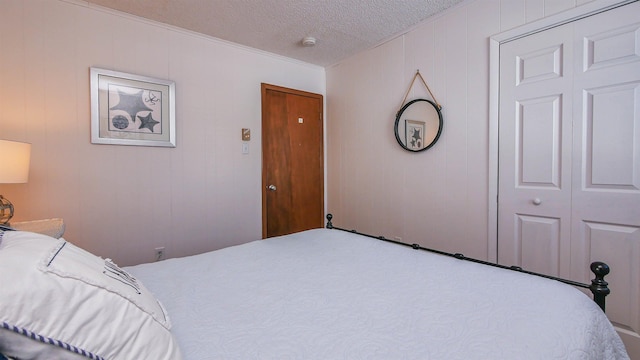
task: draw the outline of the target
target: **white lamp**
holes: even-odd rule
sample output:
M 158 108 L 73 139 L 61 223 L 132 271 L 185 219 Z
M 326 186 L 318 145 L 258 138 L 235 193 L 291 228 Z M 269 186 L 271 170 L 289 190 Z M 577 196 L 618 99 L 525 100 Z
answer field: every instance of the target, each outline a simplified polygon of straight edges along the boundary
M 22 142 L 4 140 L 0 140 L 0 184 L 19 183 L 26 183 L 28 180 L 31 144 Z M 14 208 L 10 201 L 0 195 L 0 224 L 7 224 L 13 215 Z

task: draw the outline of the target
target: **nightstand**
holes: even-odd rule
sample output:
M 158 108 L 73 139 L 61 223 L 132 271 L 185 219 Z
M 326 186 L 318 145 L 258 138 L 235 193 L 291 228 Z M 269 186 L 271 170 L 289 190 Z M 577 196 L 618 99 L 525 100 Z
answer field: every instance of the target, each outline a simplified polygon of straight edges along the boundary
M 63 219 L 55 218 L 50 219 L 38 220 L 31 221 L 17 222 L 11 222 L 11 227 L 17 230 L 38 233 L 50 236 L 55 238 L 59 238 L 63 236 L 65 228 L 65 225 Z

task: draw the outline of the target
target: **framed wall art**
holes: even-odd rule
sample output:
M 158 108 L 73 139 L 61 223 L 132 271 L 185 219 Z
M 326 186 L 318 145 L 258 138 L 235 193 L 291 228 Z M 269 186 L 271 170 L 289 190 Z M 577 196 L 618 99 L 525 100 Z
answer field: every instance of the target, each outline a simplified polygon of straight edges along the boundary
M 91 93 L 91 142 L 95 144 L 105 144 L 171 147 L 176 147 L 175 126 L 175 85 L 173 81 L 158 79 L 120 72 L 92 67 L 90 71 Z
M 426 136 L 426 123 L 423 121 L 411 120 L 407 119 L 405 127 L 405 142 L 406 146 L 412 150 L 418 150 L 424 148 L 424 140 Z

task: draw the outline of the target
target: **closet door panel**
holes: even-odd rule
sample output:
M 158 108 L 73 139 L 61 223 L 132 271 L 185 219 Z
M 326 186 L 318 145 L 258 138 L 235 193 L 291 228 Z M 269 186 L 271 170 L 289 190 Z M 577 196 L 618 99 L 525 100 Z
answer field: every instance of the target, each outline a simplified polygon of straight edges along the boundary
M 574 117 L 573 134 L 574 142 L 572 166 L 571 263 L 573 278 L 586 283 L 591 277 L 587 269 L 589 263 L 596 260 L 606 262 L 611 268 L 611 273 L 607 278 L 613 293 L 607 298 L 607 315 L 617 328 L 632 358 L 640 358 L 640 3 L 636 2 L 574 22 L 574 39 L 576 54 L 574 58 Z
M 571 25 L 564 25 L 501 45 L 500 52 L 500 83 L 499 138 L 498 260 L 499 264 L 521 266 L 530 270 L 554 276 L 569 277 L 569 262 L 561 260 L 569 258 L 571 202 L 572 112 L 572 75 L 573 53 L 572 30 Z

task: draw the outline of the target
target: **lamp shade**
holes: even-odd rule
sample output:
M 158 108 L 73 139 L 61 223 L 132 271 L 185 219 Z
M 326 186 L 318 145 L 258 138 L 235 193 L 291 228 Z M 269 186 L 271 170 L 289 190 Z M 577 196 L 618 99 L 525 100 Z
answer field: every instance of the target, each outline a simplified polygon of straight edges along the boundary
M 0 140 L 0 183 L 25 183 L 28 181 L 31 144 L 22 142 L 4 140 Z

